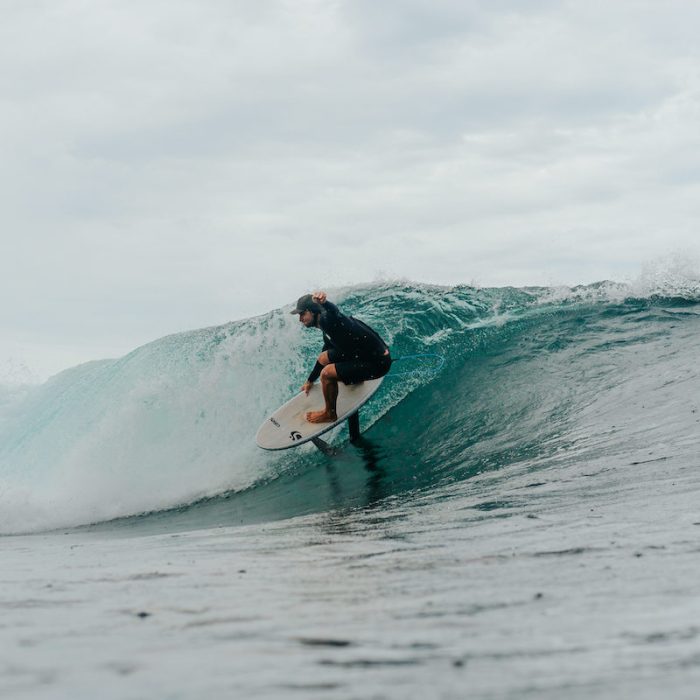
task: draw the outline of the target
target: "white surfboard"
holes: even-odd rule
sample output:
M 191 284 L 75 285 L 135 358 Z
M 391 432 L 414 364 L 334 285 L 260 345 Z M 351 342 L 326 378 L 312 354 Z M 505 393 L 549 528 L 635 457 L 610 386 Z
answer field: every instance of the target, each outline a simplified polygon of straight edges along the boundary
M 256 436 L 257 446 L 269 450 L 282 450 L 301 445 L 327 432 L 357 412 L 362 405 L 368 401 L 381 385 L 383 378 L 364 381 L 359 384 L 352 385 L 338 384 L 337 420 L 331 423 L 309 423 L 305 417 L 308 411 L 322 410 L 325 406 L 320 384 L 314 384 L 308 395 L 301 392 L 274 412 L 260 427 Z

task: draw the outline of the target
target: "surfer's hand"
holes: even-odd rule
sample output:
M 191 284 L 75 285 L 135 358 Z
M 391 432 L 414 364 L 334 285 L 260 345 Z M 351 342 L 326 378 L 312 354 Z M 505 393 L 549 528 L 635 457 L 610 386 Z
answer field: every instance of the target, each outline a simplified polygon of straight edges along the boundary
M 313 385 L 313 383 L 308 381 L 304 383 L 305 384 L 301 387 L 301 391 L 302 391 L 307 395 L 308 395 Z
M 323 304 L 326 302 L 327 298 L 327 294 L 323 291 L 317 291 L 312 294 L 312 301 L 316 302 L 317 303 Z

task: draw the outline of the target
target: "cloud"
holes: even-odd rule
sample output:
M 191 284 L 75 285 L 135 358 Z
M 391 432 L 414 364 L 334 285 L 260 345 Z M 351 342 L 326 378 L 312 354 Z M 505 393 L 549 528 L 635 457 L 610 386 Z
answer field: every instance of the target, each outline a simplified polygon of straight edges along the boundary
M 31 348 L 74 347 L 76 359 L 87 359 L 96 347 L 122 351 L 158 335 L 253 314 L 287 303 L 309 286 L 365 282 L 379 272 L 439 283 L 480 279 L 484 284 L 573 283 L 632 273 L 647 258 L 696 240 L 698 181 L 699 52 L 694 34 L 700 8 L 682 1 L 558 2 L 411 0 L 378 3 L 365 0 L 108 2 L 56 1 L 6 3 L 0 37 L 3 142 L 0 148 L 0 205 L 3 215 L 0 293 L 13 301 L 0 311 L 0 348 L 20 339 Z

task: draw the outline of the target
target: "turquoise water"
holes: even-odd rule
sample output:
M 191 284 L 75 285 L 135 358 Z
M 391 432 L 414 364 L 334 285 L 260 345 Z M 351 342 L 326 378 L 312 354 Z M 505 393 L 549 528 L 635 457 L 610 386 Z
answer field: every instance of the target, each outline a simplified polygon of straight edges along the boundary
M 338 295 L 342 309 L 369 322 L 390 342 L 394 357 L 430 352 L 446 359 L 439 369 L 388 378 L 363 413 L 363 439 L 351 446 L 344 428 L 329 434 L 340 452 L 331 459 L 309 446 L 274 454 L 256 449 L 253 438 L 260 422 L 300 386 L 317 352 L 321 336 L 302 329 L 284 309 L 227 325 L 166 337 L 120 358 L 79 366 L 0 404 L 0 529 L 5 536 L 7 623 L 0 634 L 15 650 L 5 663 L 16 670 L 5 687 L 50 693 L 90 692 L 108 677 L 117 679 L 113 697 L 137 697 L 143 684 L 164 689 L 164 698 L 237 690 L 261 696 L 393 697 L 611 697 L 694 697 L 700 669 L 699 563 L 700 379 L 698 369 L 700 287 L 679 282 L 642 288 L 608 282 L 574 289 L 434 287 L 401 282 L 352 288 Z M 62 637 L 64 661 L 40 642 L 42 625 L 67 623 L 72 633 Z M 79 652 L 116 620 L 118 631 L 93 659 Z M 31 662 L 21 654 L 22 638 L 36 650 Z M 175 635 L 170 645 L 158 643 L 163 634 Z

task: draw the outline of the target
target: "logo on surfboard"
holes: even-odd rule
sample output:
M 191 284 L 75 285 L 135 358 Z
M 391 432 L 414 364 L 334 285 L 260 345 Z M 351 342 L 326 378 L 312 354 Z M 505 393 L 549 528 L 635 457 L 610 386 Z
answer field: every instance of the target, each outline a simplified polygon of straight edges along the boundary
M 302 434 L 297 431 L 292 431 L 290 434 L 290 438 L 295 441 L 302 439 Z

